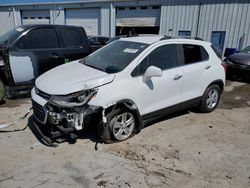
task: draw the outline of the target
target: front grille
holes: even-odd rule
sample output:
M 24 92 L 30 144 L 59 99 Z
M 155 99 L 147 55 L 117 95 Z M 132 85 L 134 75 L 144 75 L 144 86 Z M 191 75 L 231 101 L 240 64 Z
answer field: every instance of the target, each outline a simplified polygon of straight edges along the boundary
M 35 118 L 39 121 L 43 123 L 45 123 L 46 113 L 43 107 L 34 101 L 32 99 L 33 113 Z
M 48 100 L 50 99 L 50 95 L 36 88 L 36 94 L 45 99 Z

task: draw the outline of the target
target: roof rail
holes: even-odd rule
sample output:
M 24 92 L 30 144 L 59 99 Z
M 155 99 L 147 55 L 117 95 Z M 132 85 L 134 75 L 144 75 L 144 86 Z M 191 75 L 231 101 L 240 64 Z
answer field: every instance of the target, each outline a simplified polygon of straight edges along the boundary
M 196 40 L 205 41 L 203 39 L 198 37 L 184 36 L 168 36 L 164 35 L 164 37 L 159 40 L 175 39 L 182 39 L 180 38 L 187 39 L 192 39 Z

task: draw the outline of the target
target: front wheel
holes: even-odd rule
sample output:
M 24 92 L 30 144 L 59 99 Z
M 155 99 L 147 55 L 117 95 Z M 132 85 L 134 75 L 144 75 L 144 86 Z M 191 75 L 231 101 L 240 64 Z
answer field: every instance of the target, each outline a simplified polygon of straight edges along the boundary
M 209 86 L 204 93 L 202 100 L 199 106 L 200 111 L 206 113 L 211 112 L 216 108 L 219 102 L 221 91 L 220 87 L 217 85 L 211 85 L 213 86 Z
M 131 137 L 135 134 L 136 126 L 136 121 L 134 113 L 126 109 L 115 109 L 107 114 L 107 123 L 102 132 L 101 130 L 101 135 L 99 135 L 105 143 L 111 143 L 119 141 L 123 141 Z M 107 132 L 109 136 L 107 138 Z
M 0 102 L 2 102 L 3 98 L 4 100 L 6 90 L 5 87 L 5 86 L 1 79 L 0 80 Z

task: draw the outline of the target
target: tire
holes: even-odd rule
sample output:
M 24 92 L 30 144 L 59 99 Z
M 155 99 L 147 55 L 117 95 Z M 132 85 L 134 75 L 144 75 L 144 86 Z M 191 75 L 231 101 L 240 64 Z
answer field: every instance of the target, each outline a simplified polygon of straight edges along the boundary
M 4 98 L 6 93 L 6 89 L 4 84 L 0 78 L 0 101 L 1 103 Z
M 202 100 L 199 106 L 200 111 L 204 113 L 208 113 L 214 111 L 217 106 L 219 102 L 220 98 L 221 90 L 219 86 L 217 85 L 210 85 L 205 91 L 202 97 Z
M 98 126 L 98 132 L 99 136 L 105 144 L 106 143 L 111 143 L 123 141 L 128 139 L 135 135 L 136 131 L 136 123 L 137 123 L 135 114 L 131 111 L 127 109 L 120 109 L 118 108 L 108 113 L 106 117 L 107 118 L 107 122 L 104 126 L 102 122 L 102 124 Z

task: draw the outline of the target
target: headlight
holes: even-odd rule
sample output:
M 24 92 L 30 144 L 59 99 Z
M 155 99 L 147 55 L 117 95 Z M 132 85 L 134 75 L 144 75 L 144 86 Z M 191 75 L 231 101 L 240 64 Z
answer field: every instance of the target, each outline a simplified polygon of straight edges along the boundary
M 85 90 L 87 91 L 82 91 L 74 93 L 69 95 L 63 96 L 52 96 L 50 97 L 50 101 L 51 103 L 61 107 L 72 107 L 81 106 L 88 103 L 96 94 L 97 92 L 97 90 Z

